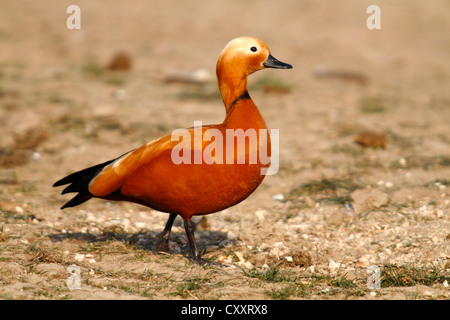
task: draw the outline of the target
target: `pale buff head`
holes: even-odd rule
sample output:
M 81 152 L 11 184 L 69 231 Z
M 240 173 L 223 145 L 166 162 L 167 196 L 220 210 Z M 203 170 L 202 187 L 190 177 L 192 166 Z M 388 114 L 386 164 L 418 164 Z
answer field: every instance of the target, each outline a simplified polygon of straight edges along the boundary
M 266 68 L 276 68 L 285 69 L 292 68 L 292 66 L 288 64 L 280 62 L 273 57 L 265 43 L 258 39 L 253 37 L 240 37 L 232 40 L 226 45 L 221 54 L 217 63 L 217 73 L 223 72 L 238 73 L 247 76 L 258 70 Z

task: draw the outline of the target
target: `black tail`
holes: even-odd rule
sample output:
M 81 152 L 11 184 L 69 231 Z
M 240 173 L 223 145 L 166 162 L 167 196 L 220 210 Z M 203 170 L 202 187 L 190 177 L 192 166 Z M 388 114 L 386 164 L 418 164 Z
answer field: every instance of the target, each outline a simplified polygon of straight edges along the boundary
M 88 188 L 89 183 L 103 168 L 116 160 L 115 159 L 85 169 L 71 174 L 65 177 L 54 183 L 53 187 L 62 186 L 62 185 L 71 184 L 63 190 L 61 194 L 64 194 L 74 192 L 78 192 L 78 194 L 64 205 L 60 208 L 63 209 L 69 207 L 73 207 L 83 203 L 93 197 Z

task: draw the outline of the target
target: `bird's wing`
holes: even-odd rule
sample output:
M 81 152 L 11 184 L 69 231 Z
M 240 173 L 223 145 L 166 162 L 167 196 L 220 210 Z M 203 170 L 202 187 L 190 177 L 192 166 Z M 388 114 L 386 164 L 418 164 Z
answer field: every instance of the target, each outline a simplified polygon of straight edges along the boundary
M 194 128 L 176 130 L 172 133 L 152 141 L 141 147 L 125 154 L 103 168 L 89 183 L 88 187 L 91 194 L 97 197 L 104 197 L 118 190 L 132 173 L 141 166 L 150 165 L 151 161 L 164 151 L 184 148 L 189 149 L 203 148 L 206 142 L 202 142 L 199 146 L 193 144 L 194 137 Z M 207 130 L 210 126 L 203 126 L 201 132 Z

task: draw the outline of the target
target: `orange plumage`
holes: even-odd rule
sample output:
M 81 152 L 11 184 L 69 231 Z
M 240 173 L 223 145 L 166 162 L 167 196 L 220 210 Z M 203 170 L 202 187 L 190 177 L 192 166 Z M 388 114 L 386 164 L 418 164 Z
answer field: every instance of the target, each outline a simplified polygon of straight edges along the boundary
M 193 233 L 192 216 L 214 213 L 239 203 L 250 195 L 259 185 L 265 177 L 261 172 L 261 168 L 267 168 L 270 164 L 260 160 L 260 148 L 264 148 L 270 157 L 270 139 L 265 122 L 249 95 L 247 89 L 247 78 L 251 73 L 267 67 L 287 69 L 292 67 L 273 58 L 265 44 L 256 38 L 243 37 L 232 40 L 224 49 L 218 60 L 216 69 L 219 87 L 226 110 L 226 118 L 221 124 L 185 129 L 185 137 L 189 137 L 183 145 L 170 134 L 155 140 L 116 159 L 74 173 L 56 182 L 54 186 L 70 184 L 62 193 L 79 192 L 76 196 L 62 207 L 62 209 L 78 205 L 94 197 L 103 199 L 134 202 L 170 214 L 169 219 L 155 246 L 155 251 L 168 250 L 168 241 L 172 224 L 178 214 L 183 218 L 192 259 L 201 264 L 206 261 L 201 258 L 195 243 Z M 232 160 L 227 153 L 230 145 L 226 138 L 229 131 L 242 130 L 246 133 L 249 129 L 259 133 L 253 143 L 244 139 L 235 139 L 232 148 Z M 176 164 L 173 159 L 174 152 L 179 153 L 180 144 L 192 162 Z M 224 151 L 218 154 L 219 147 L 214 150 L 215 159 L 207 159 L 212 153 L 207 152 L 213 142 Z M 223 137 L 222 141 L 216 141 L 216 135 L 212 138 L 210 133 L 219 134 Z M 201 163 L 196 163 L 193 159 L 202 159 Z M 199 132 L 202 140 L 196 140 Z

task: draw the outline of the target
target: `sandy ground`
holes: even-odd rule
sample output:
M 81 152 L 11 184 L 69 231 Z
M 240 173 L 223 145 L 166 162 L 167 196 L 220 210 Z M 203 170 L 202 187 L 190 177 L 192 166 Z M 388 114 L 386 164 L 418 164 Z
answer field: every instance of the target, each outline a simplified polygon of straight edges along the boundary
M 81 30 L 69 30 L 66 26 L 68 1 L 53 0 L 31 1 L 0 1 L 0 298 L 15 299 L 449 299 L 450 241 L 450 47 L 450 5 L 448 1 L 341 1 L 337 2 L 297 1 L 130 1 L 112 4 L 108 1 L 76 1 L 81 9 Z M 277 175 L 267 177 L 257 191 L 243 203 L 200 220 L 196 218 L 198 242 L 206 257 L 229 267 L 200 267 L 185 258 L 187 247 L 181 220 L 175 221 L 170 255 L 153 255 L 149 249 L 168 216 L 134 204 L 92 200 L 76 208 L 58 210 L 70 197 L 60 195 L 51 185 L 63 175 L 113 158 L 173 130 L 192 126 L 195 119 L 214 124 L 223 120 L 224 112 L 214 77 L 216 60 L 225 44 L 235 36 L 252 35 L 266 41 L 274 56 L 295 66 L 293 70 L 263 70 L 249 80 L 250 93 L 270 128 L 280 130 L 280 168 Z M 201 69 L 209 77 L 200 85 L 164 81 L 173 72 L 194 72 Z M 381 30 L 368 30 L 366 8 L 373 3 L 381 7 Z M 107 67 L 114 55 L 123 51 L 131 61 L 131 69 L 111 72 Z M 371 264 L 380 268 L 381 289 L 370 289 L 367 284 Z M 75 287 L 77 275 L 67 273 L 71 265 L 79 271 L 80 288 Z

